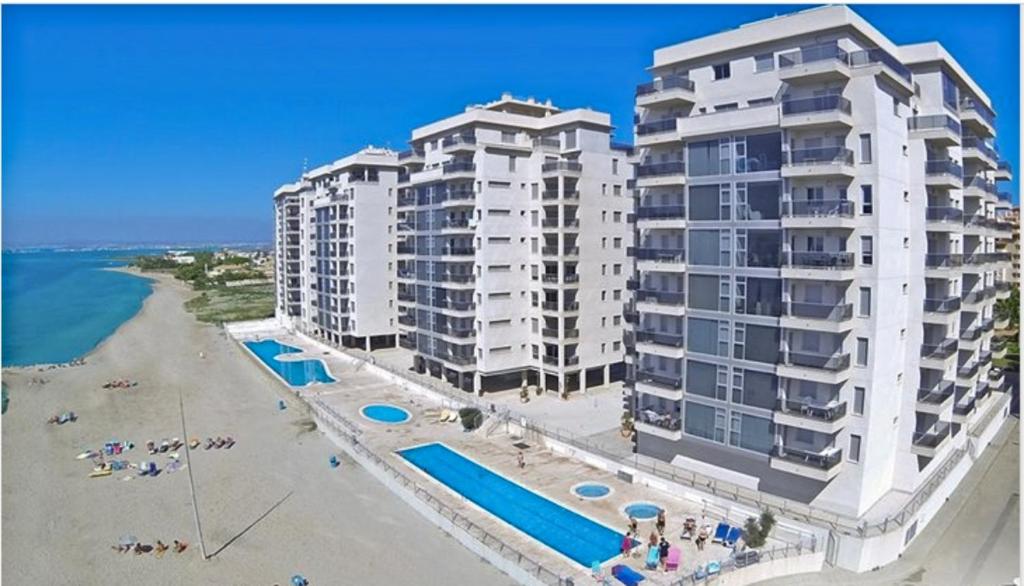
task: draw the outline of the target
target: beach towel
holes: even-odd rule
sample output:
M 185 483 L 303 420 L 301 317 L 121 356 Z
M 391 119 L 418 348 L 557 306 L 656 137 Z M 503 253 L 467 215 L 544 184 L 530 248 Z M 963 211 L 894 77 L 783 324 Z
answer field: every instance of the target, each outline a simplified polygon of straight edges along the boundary
M 659 561 L 659 547 L 650 547 L 646 559 L 646 567 L 653 570 L 657 568 Z
M 678 569 L 681 559 L 681 550 L 674 546 L 670 547 L 668 555 L 666 559 L 666 571 L 674 571 Z
M 643 575 L 624 565 L 614 565 L 612 569 L 612 574 L 618 581 L 627 586 L 635 586 L 645 579 Z

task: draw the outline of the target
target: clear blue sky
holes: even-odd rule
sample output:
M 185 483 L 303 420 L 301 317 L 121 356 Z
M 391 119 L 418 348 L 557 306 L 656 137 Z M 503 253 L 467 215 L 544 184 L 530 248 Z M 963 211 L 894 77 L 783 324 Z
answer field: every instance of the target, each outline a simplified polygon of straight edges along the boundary
M 793 5 L 645 6 L 3 6 L 3 244 L 97 241 L 270 240 L 272 190 L 299 175 L 305 157 L 311 166 L 336 159 L 368 143 L 402 148 L 412 128 L 459 111 L 466 105 L 495 99 L 503 91 L 551 99 L 564 107 L 588 106 L 610 112 L 620 140 L 630 141 L 634 84 L 645 80 L 653 49 L 805 7 Z M 898 44 L 938 39 L 988 92 L 998 112 L 1001 154 L 1019 171 L 1019 15 L 1017 6 L 862 6 L 855 9 Z

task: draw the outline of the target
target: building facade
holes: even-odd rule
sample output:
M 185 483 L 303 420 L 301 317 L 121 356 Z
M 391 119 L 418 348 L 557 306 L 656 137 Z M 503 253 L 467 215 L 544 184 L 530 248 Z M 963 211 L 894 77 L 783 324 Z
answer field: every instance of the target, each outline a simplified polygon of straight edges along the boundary
M 610 116 L 585 109 L 563 111 L 547 103 L 504 96 L 493 103 L 468 107 L 464 112 L 413 130 L 409 150 L 398 157 L 404 171 L 399 179 L 398 284 L 400 344 L 416 351 L 415 368 L 442 378 L 463 389 L 477 392 L 535 384 L 548 391 L 571 392 L 623 377 L 622 313 L 627 275 L 626 251 L 633 234 L 627 219 L 632 207 L 626 185 L 630 171 L 628 149 L 612 146 Z
M 298 182 L 282 186 L 275 193 L 277 315 L 292 327 L 331 345 L 370 349 L 395 346 L 397 342 L 397 290 L 395 269 L 397 259 L 396 208 L 398 169 L 397 154 L 391 150 L 368 147 L 352 155 L 304 173 Z
M 627 335 L 636 452 L 856 519 L 869 519 L 897 507 L 951 461 L 985 444 L 1006 416 L 1002 376 L 990 376 L 995 299 L 1009 294 L 1007 254 L 996 251 L 996 239 L 1009 235 L 994 182 L 1010 174 L 993 146 L 997 123 L 988 96 L 937 42 L 898 47 L 847 7 L 826 7 L 760 22 L 654 51 L 651 81 L 636 89 L 636 230 Z M 860 544 L 832 554 L 845 566 L 864 571 L 888 554 L 870 554 Z M 928 521 L 922 516 L 890 550 L 897 554 Z

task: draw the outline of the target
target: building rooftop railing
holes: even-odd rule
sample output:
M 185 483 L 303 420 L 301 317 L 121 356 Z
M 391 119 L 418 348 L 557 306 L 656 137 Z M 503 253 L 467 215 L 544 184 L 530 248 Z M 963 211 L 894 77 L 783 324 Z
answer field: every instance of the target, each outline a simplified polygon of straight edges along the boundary
M 849 65 L 849 54 L 835 44 L 822 44 L 817 46 L 805 47 L 791 52 L 783 53 L 778 55 L 778 65 L 779 69 L 786 69 L 809 63 L 834 60 Z
M 858 51 L 850 53 L 850 62 L 853 67 L 872 65 L 877 63 L 884 65 L 909 83 L 912 83 L 912 73 L 908 68 L 887 52 L 878 48 Z

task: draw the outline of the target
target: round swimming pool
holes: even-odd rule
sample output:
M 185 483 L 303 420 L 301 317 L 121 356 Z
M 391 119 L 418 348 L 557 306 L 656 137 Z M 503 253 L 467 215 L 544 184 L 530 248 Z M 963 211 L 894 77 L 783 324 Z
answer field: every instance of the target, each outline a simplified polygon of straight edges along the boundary
M 662 508 L 652 503 L 641 502 L 637 502 L 626 505 L 623 510 L 625 514 L 638 520 L 648 520 L 656 518 L 658 514 L 662 511 Z
M 604 484 L 595 482 L 585 482 L 574 485 L 571 489 L 572 494 L 580 498 L 590 500 L 596 500 L 605 498 L 611 494 L 612 490 L 610 487 Z
M 372 404 L 364 406 L 360 410 L 360 414 L 365 418 L 375 422 L 387 424 L 398 424 L 406 422 L 411 418 L 411 414 L 405 409 L 389 404 Z

